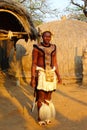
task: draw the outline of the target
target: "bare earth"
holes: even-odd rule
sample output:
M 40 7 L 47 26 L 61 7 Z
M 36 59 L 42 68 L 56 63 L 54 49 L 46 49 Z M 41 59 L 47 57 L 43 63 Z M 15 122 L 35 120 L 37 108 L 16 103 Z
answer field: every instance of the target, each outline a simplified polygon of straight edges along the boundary
M 52 124 L 45 126 L 39 126 L 37 122 L 37 111 L 36 107 L 33 113 L 31 111 L 31 107 L 33 100 L 33 90 L 28 84 L 27 82 L 27 85 L 22 84 L 20 87 L 16 86 L 16 83 L 14 79 L 10 77 L 8 77 L 8 78 L 3 75 L 4 76 L 0 76 L 0 130 L 87 130 L 87 88 L 83 86 L 77 84 L 61 85 L 58 86 L 56 92 L 55 91 L 52 98 L 56 109 L 56 116 L 55 120 L 53 120 Z

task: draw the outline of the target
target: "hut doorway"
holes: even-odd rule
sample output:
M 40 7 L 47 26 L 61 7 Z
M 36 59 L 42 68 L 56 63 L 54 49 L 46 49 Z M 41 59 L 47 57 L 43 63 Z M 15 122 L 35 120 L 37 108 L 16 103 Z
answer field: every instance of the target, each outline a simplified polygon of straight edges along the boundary
M 0 22 L 0 29 L 6 30 L 9 31 L 10 30 L 14 32 L 23 32 L 24 30 L 23 26 L 21 24 L 17 18 L 12 14 L 7 11 L 0 11 L 0 19 L 1 17 Z
M 0 0 L 0 69 L 5 70 L 9 67 L 8 61 L 9 59 L 10 49 L 11 51 L 12 47 L 15 47 L 15 44 L 17 40 L 21 38 L 25 38 L 26 40 L 26 36 L 31 40 L 36 40 L 38 34 L 36 29 L 31 18 L 29 13 L 24 7 L 23 5 L 18 2 L 17 2 L 13 0 Z
M 24 28 L 17 18 L 12 14 L 7 11 L 0 11 L 0 19 L 1 17 L 0 22 L 0 30 L 4 31 L 8 31 L 11 30 L 13 32 L 24 32 Z M 9 67 L 9 56 L 11 48 L 14 46 L 15 43 L 16 42 L 5 37 L 4 36 L 3 40 L 1 36 L 0 41 L 0 69 L 4 71 L 8 69 Z

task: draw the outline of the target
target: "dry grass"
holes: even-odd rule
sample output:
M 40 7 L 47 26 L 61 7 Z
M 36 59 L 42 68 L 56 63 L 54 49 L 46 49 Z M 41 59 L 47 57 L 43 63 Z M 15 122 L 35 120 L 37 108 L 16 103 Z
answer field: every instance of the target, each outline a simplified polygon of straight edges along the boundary
M 82 76 L 82 61 L 83 49 L 86 47 L 87 43 L 87 23 L 76 20 L 59 20 L 61 21 L 56 21 L 45 23 L 39 26 L 42 31 L 48 30 L 52 32 L 53 34 L 52 43 L 55 43 L 57 46 L 57 58 L 59 66 L 59 70 L 61 75 L 63 79 L 67 79 L 67 78 L 75 81 L 76 83 L 76 80 L 81 78 Z

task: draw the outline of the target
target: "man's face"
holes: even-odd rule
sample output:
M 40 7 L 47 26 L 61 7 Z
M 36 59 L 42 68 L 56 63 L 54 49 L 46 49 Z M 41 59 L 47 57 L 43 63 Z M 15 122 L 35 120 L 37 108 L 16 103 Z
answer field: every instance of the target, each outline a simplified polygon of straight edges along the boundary
M 51 34 L 49 32 L 45 32 L 47 33 L 44 33 L 43 38 L 43 42 L 47 44 L 50 43 L 51 38 Z

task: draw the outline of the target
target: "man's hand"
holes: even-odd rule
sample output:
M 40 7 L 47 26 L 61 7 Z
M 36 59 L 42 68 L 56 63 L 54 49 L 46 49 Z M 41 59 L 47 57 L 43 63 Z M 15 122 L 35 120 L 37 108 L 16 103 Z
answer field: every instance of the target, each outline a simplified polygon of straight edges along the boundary
M 61 84 L 62 84 L 62 78 L 61 80 L 60 76 L 58 76 L 58 83 Z
M 62 79 L 58 79 L 58 83 L 61 84 L 62 84 Z

